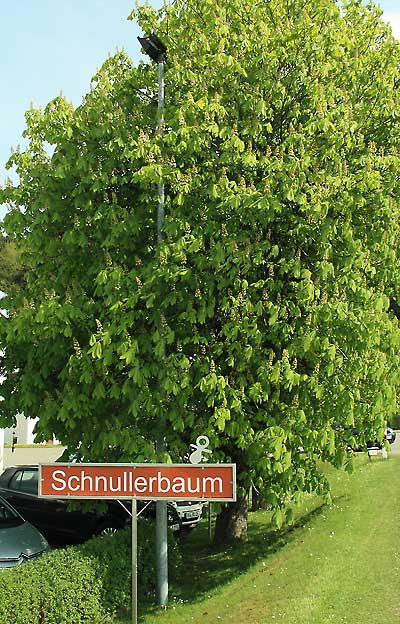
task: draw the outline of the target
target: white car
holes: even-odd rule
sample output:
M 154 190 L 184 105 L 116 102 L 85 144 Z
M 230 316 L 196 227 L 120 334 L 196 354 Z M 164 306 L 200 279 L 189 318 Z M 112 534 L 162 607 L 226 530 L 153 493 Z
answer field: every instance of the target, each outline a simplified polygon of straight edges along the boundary
M 184 501 L 173 501 L 170 503 L 176 510 L 179 516 L 181 522 L 182 528 L 194 528 L 199 522 L 202 516 L 203 505 L 201 501 L 196 501 L 186 500 Z
M 387 427 L 385 431 L 385 440 L 386 440 L 391 444 L 395 441 L 396 437 L 396 433 L 391 427 Z

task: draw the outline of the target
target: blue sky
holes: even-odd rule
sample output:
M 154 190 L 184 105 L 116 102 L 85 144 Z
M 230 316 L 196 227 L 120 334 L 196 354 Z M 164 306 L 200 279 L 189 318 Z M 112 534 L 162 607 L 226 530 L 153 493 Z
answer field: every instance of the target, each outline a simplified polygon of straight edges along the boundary
M 134 0 L 28 0 L 15 0 L 2 4 L 0 55 L 1 96 L 0 101 L 0 184 L 9 173 L 4 169 L 12 148 L 24 143 L 21 136 L 25 126 L 24 114 L 32 102 L 35 107 L 44 106 L 61 92 L 75 105 L 79 105 L 83 96 L 88 90 L 91 77 L 109 54 L 122 47 L 137 62 L 140 56 L 140 49 L 136 39 L 139 32 L 135 23 L 126 20 L 134 6 Z M 379 3 L 386 13 L 385 18 L 391 21 L 396 34 L 400 39 L 400 0 L 386 0 Z M 0 207 L 0 219 L 4 214 L 4 208 Z M 151 3 L 160 5 L 160 0 Z

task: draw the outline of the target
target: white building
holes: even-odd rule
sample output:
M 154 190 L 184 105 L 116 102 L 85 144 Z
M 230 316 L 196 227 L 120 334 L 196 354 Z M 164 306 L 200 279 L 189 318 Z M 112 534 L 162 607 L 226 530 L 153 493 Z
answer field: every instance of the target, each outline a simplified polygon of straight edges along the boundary
M 4 429 L 4 442 L 11 445 L 13 437 L 15 434 L 17 437 L 18 444 L 33 444 L 35 441 L 35 435 L 33 432 L 34 427 L 38 419 L 34 419 L 28 418 L 22 415 L 17 415 L 17 422 L 16 427 L 12 427 Z

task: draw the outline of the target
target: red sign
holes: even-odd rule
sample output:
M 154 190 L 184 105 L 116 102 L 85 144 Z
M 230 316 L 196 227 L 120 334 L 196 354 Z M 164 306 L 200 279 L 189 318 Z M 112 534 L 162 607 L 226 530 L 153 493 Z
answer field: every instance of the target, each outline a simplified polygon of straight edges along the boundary
M 97 464 L 55 463 L 57 464 L 40 464 L 39 469 L 39 496 L 54 498 L 102 498 L 170 500 L 201 499 L 220 501 L 236 501 L 236 464 Z

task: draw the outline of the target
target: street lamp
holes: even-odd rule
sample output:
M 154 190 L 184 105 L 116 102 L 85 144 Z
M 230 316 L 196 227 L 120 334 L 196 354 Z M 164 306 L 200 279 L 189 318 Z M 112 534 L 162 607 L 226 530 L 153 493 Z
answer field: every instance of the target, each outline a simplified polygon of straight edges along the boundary
M 163 62 L 166 49 L 165 44 L 154 34 L 152 34 L 148 37 L 137 37 L 145 53 L 154 61 L 159 62 L 157 63 Z
M 157 602 L 159 606 L 166 606 L 168 602 L 168 550 L 167 505 L 166 501 L 156 501 L 156 556 L 157 578 Z M 154 61 L 158 63 L 158 115 L 157 132 L 161 135 L 163 131 L 163 113 L 165 92 L 164 77 L 164 61 L 166 50 L 166 46 L 154 33 L 147 37 L 137 37 L 145 53 Z M 157 239 L 158 245 L 162 244 L 163 237 L 162 230 L 164 224 L 165 208 L 165 199 L 164 184 L 162 180 L 158 184 L 157 232 Z M 159 434 L 156 442 L 157 460 L 162 461 L 165 450 L 165 439 L 164 435 L 165 425 L 162 415 L 159 419 Z M 165 358 L 165 344 L 163 344 L 162 355 L 163 361 Z M 159 330 L 161 334 L 161 323 L 159 317 Z
M 164 75 L 164 66 L 165 54 L 167 49 L 165 45 L 154 33 L 147 37 L 137 37 L 145 53 L 153 60 L 158 63 L 158 115 L 157 132 L 162 135 L 163 127 L 163 114 L 165 94 Z M 164 222 L 165 208 L 165 197 L 163 180 L 158 185 L 158 198 L 157 223 L 157 236 L 158 244 L 162 244 L 162 230 Z

